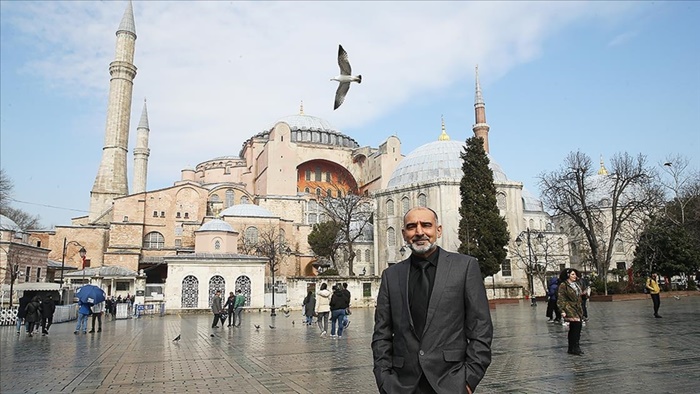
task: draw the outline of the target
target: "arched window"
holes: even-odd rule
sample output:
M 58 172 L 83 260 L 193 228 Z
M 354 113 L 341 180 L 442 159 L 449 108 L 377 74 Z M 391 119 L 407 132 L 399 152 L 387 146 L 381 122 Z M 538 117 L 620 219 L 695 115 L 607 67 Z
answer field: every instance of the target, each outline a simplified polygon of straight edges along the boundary
M 558 245 L 559 250 L 563 250 L 564 246 L 564 243 L 562 238 L 558 238 L 557 243 L 557 247 Z
M 427 205 L 427 198 L 425 194 L 421 193 L 418 197 L 418 205 L 422 207 L 426 207 Z
M 366 262 L 370 262 L 370 250 L 368 249 L 366 250 L 365 251 L 365 260 Z
M 183 308 L 198 308 L 198 279 L 192 275 L 188 275 L 183 279 L 182 283 L 181 306 Z
M 390 226 L 387 230 L 387 246 L 392 247 L 396 246 L 396 233 L 394 228 Z
M 362 252 L 361 250 L 357 250 L 356 253 L 356 260 L 357 262 L 361 262 L 362 260 Z
M 220 240 L 216 240 L 214 244 L 214 249 L 216 250 L 220 250 L 221 246 L 221 242 Z
M 227 189 L 226 192 L 226 197 L 225 208 L 227 208 L 233 205 L 234 205 L 234 190 L 232 189 Z
M 331 189 L 327 189 L 327 197 L 332 197 L 332 191 Z
M 237 278 L 235 282 L 235 290 L 236 294 L 240 289 L 242 295 L 245 297 L 246 301 L 244 305 L 249 307 L 251 303 L 251 281 L 248 276 L 242 275 Z
M 570 252 L 571 256 L 578 256 L 578 251 L 577 244 L 574 242 L 572 242 L 570 246 Z
M 527 226 L 531 229 L 534 229 L 534 221 L 533 219 L 529 219 L 529 223 L 528 221 L 529 226 Z
M 158 232 L 149 232 L 144 238 L 143 245 L 144 249 L 162 249 L 164 246 L 164 238 L 162 234 Z
M 497 207 L 501 210 L 506 210 L 507 207 L 506 196 L 504 193 L 497 193 L 496 198 L 497 196 Z
M 240 200 L 240 203 L 243 204 L 248 204 L 249 202 L 249 198 L 246 196 L 242 196 Z
M 389 199 L 386 203 L 387 213 L 388 216 L 393 216 L 394 214 L 394 204 L 393 200 Z
M 209 295 L 208 304 L 211 308 L 212 297 L 213 298 L 217 290 L 221 291 L 222 301 L 225 296 L 226 292 L 225 285 L 225 280 L 222 276 L 218 275 L 213 275 L 209 281 Z
M 622 253 L 624 253 L 624 245 L 622 240 L 618 239 L 615 243 L 615 252 Z
M 409 210 L 409 201 L 408 197 L 403 197 L 401 201 L 402 203 L 402 214 L 405 215 Z
M 304 192 L 308 194 L 309 192 L 310 194 L 310 189 L 309 187 L 305 187 Z
M 207 203 L 207 216 L 216 216 L 221 210 L 223 206 L 223 204 L 221 201 L 220 197 L 216 194 L 212 194 L 209 198 L 208 202 Z
M 259 233 L 257 228 L 252 226 L 249 226 L 245 231 L 245 238 L 246 242 L 250 245 L 254 245 L 258 243 L 258 235 Z
M 321 195 L 322 191 L 320 187 L 318 188 L 316 188 L 316 195 L 320 197 L 321 197 Z
M 308 216 L 308 220 L 309 224 L 314 224 L 318 223 L 318 215 L 315 213 L 310 213 Z

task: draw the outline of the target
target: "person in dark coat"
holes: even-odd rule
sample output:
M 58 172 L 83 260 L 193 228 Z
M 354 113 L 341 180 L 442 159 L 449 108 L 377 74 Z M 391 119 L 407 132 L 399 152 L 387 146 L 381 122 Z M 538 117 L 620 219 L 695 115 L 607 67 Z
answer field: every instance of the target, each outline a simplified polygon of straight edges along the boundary
M 557 304 L 561 311 L 562 318 L 569 323 L 568 344 L 568 353 L 580 356 L 584 354 L 580 347 L 580 337 L 582 328 L 583 312 L 581 301 L 581 288 L 577 282 L 580 275 L 576 269 L 568 268 L 560 273 Z
M 16 322 L 17 334 L 20 334 L 21 328 L 25 324 L 26 308 L 31 300 L 31 296 L 24 294 L 19 300 L 17 312 L 17 318 Z
M 549 282 L 548 291 L 548 303 L 546 313 L 547 318 L 548 316 L 548 322 L 559 323 L 561 322 L 561 313 L 557 305 L 558 284 L 558 279 L 555 275 L 555 277 L 550 278 Z
M 305 323 L 307 325 L 311 325 L 312 323 L 315 312 L 316 299 L 312 291 L 308 291 L 307 296 L 303 299 L 304 312 L 305 318 L 306 316 Z
M 26 330 L 29 337 L 33 336 L 32 333 L 34 329 L 35 325 L 39 323 L 41 319 L 40 316 L 40 302 L 41 298 L 39 296 L 35 296 L 26 306 L 26 313 L 25 317 L 26 325 Z
M 41 314 L 41 319 L 42 335 L 48 335 L 48 330 L 52 324 L 53 316 L 55 312 L 56 307 L 52 297 L 52 295 L 48 295 L 47 299 L 42 303 Z

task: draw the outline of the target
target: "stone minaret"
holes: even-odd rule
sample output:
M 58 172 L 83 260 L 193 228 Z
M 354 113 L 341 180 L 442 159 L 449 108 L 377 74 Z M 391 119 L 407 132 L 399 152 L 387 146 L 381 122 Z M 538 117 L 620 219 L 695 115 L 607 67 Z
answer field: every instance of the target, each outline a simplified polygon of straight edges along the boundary
M 150 154 L 150 149 L 148 148 L 149 130 L 150 132 L 147 112 L 146 101 L 144 98 L 144 104 L 140 120 L 137 129 L 137 135 L 136 146 L 134 149 L 134 173 L 132 189 L 133 194 L 141 193 L 146 190 L 147 172 L 148 158 Z
M 101 163 L 91 193 L 89 223 L 108 223 L 111 219 L 111 215 L 107 214 L 112 206 L 113 198 L 128 195 L 127 164 L 128 140 L 133 84 L 137 69 L 133 63 L 136 37 L 132 4 L 129 2 L 116 34 L 117 38 L 115 58 L 108 68 L 111 76 L 105 133 L 105 139 Z
M 480 86 L 478 70 L 478 64 L 476 67 L 476 86 L 475 101 L 474 105 L 475 109 L 475 123 L 473 127 L 474 136 L 483 138 L 484 149 L 486 153 L 489 153 L 489 148 L 488 135 L 490 127 L 486 122 L 485 105 Z

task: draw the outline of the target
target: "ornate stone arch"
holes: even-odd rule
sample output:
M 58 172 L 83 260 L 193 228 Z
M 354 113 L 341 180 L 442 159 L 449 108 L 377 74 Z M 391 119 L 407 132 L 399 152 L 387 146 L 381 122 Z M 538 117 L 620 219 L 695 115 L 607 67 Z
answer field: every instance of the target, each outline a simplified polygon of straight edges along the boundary
M 194 275 L 189 275 L 182 279 L 181 307 L 182 308 L 197 308 L 198 306 L 199 281 Z
M 251 296 L 252 292 L 251 287 L 251 281 L 249 277 L 245 275 L 241 275 L 236 279 L 235 284 L 235 290 L 237 295 L 238 290 L 241 290 L 241 294 L 246 298 L 245 306 L 250 306 L 251 302 Z
M 217 290 L 220 290 L 222 295 L 226 294 L 225 283 L 225 279 L 219 275 L 215 275 L 210 278 L 209 283 L 209 290 L 208 305 L 211 306 L 211 302 Z

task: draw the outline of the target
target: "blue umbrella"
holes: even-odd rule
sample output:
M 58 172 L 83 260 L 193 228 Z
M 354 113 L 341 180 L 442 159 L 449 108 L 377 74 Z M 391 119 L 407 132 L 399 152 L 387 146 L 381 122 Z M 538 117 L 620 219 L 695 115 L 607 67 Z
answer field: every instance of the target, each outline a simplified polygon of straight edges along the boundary
M 99 303 L 105 301 L 105 292 L 100 288 L 96 286 L 92 285 L 84 285 L 76 291 L 75 295 L 81 303 L 94 305 Z

